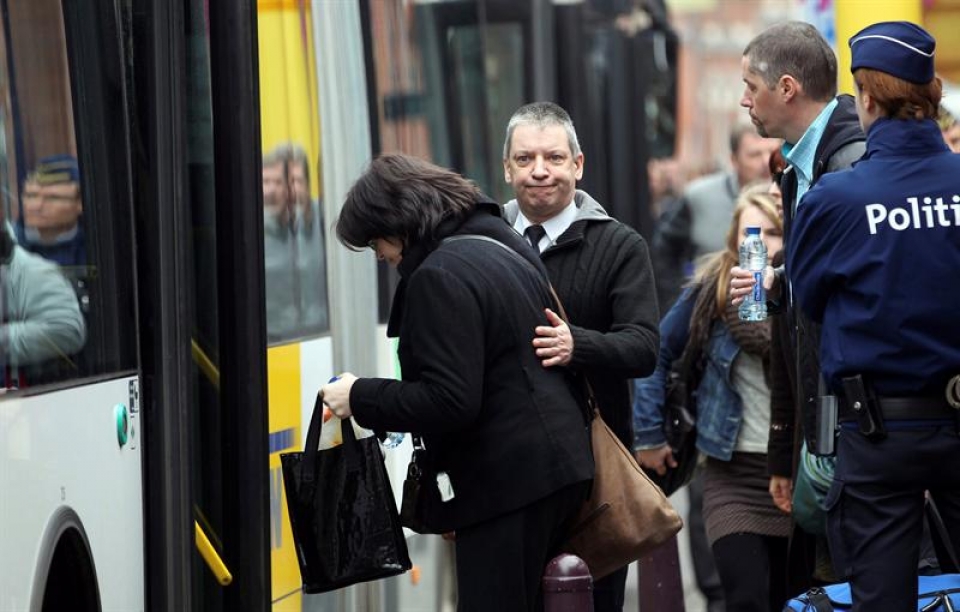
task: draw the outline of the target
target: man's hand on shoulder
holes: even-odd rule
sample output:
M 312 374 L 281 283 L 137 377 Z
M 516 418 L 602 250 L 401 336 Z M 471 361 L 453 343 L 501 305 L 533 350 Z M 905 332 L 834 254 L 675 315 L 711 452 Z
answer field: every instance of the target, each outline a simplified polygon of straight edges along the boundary
M 541 360 L 543 367 L 566 366 L 571 362 L 574 346 L 574 341 L 569 326 L 554 312 L 549 308 L 545 310 L 550 326 L 539 326 L 535 328 L 536 338 L 532 341 L 537 356 Z

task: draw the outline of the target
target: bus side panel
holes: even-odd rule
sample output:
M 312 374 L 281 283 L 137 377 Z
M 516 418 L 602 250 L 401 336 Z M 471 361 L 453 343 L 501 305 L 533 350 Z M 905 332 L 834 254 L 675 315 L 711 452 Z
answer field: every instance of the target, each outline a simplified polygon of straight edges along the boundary
M 131 388 L 138 388 L 135 376 L 36 396 L 0 400 L 0 506 L 0 610 L 39 609 L 43 594 L 42 578 L 47 573 L 55 542 L 44 543 L 44 535 L 56 528 L 57 517 L 70 510 L 77 516 L 87 537 L 98 582 L 101 606 L 105 610 L 144 610 L 143 518 L 141 460 L 142 444 L 138 398 L 131 399 Z M 121 445 L 118 430 L 126 432 L 126 441 Z

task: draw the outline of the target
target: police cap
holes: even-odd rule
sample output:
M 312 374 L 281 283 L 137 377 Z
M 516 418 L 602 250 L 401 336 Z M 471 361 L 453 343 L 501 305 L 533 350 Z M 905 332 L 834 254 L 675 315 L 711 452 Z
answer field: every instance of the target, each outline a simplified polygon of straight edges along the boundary
M 926 30 L 915 24 L 903 21 L 878 23 L 868 26 L 853 36 L 849 42 L 852 57 L 851 72 L 861 68 L 874 69 L 915 84 L 927 84 L 935 77 L 934 64 L 935 40 Z
M 73 156 L 65 154 L 44 157 L 39 160 L 31 179 L 42 185 L 47 185 L 61 183 L 71 182 L 80 183 L 80 174 L 77 160 Z

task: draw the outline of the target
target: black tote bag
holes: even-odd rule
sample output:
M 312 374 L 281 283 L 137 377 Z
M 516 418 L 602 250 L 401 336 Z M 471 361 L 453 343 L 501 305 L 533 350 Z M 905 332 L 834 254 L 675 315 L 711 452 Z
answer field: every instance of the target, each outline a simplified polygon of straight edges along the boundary
M 321 398 L 317 396 L 304 451 L 280 454 L 289 515 L 305 593 L 319 593 L 402 573 L 412 567 L 378 440 L 372 436 L 357 441 L 350 419 L 341 420 L 343 443 L 333 448 L 318 451 L 323 411 Z M 337 426 L 332 422 L 326 426 Z

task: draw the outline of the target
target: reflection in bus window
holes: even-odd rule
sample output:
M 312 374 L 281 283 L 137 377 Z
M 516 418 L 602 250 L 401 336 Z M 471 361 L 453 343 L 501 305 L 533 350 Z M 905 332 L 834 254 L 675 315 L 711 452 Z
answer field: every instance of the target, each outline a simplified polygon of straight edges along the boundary
M 83 229 L 80 222 L 83 207 L 80 186 L 80 178 L 77 160 L 71 155 L 61 154 L 40 159 L 35 171 L 26 177 L 22 197 L 23 215 L 21 221 L 15 224 L 18 242 L 26 248 L 62 266 L 86 266 L 86 249 Z
M 329 329 L 326 289 L 325 240 L 322 207 L 319 200 L 311 197 L 310 173 L 306 152 L 300 145 L 285 142 L 265 154 L 263 159 L 264 243 L 267 329 L 270 342 L 311 335 Z
M 74 292 L 55 264 L 27 251 L 16 243 L 7 231 L 0 233 L 0 284 L 2 284 L 3 322 L 0 328 L 0 345 L 5 389 L 21 387 L 24 375 L 33 383 L 38 376 L 49 377 L 52 372 L 68 371 L 76 368 L 74 357 L 83 347 L 86 336 L 86 326 Z
M 110 161 L 82 155 L 90 138 L 78 139 L 78 130 L 85 133 L 95 129 L 75 121 L 75 113 L 89 112 L 92 98 L 84 92 L 103 83 L 71 80 L 71 61 L 60 0 L 38 0 L 5 4 L 0 45 L 0 119 L 3 158 L 0 167 L 0 187 L 6 196 L 3 209 L 4 242 L 0 245 L 3 312 L 2 355 L 6 386 L 24 387 L 134 369 L 136 365 L 133 265 L 129 252 L 128 201 L 110 201 L 103 183 L 113 180 Z M 84 168 L 100 169 L 96 176 Z

